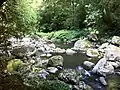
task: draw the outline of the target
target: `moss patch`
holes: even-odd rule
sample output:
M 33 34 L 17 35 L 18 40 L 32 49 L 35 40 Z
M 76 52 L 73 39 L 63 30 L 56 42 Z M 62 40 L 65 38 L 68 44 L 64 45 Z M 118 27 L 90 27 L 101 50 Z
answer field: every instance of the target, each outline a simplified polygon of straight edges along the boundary
M 14 60 L 10 60 L 7 65 L 7 68 L 8 72 L 13 72 L 17 70 L 18 66 L 20 66 L 22 63 L 23 62 L 19 59 L 12 59 Z

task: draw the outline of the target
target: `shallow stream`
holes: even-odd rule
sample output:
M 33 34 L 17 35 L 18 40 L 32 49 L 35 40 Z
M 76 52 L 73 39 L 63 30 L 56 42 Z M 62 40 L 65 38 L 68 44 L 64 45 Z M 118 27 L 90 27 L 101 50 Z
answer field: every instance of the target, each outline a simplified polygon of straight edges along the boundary
M 93 75 L 89 78 L 86 78 L 83 80 L 95 90 L 120 90 L 120 76 L 115 75 L 107 76 L 107 78 L 108 86 L 104 86 L 98 81 L 98 77 L 100 76 L 97 75 Z M 20 80 L 17 76 L 11 77 L 13 76 L 6 76 L 0 75 L 0 90 L 31 90 L 30 88 L 23 85 L 21 79 Z M 88 57 L 83 53 L 77 53 L 79 54 L 72 55 L 72 56 L 64 54 L 62 55 L 64 59 L 64 68 L 76 69 L 76 67 L 81 66 L 85 69 L 88 70 L 85 66 L 84 68 L 83 62 L 86 60 L 88 60 Z M 57 44 L 57 47 L 63 48 L 65 49 L 70 48 L 73 46 L 71 45 Z M 98 60 L 97 58 L 93 59 L 90 59 L 90 61 L 95 63 L 96 64 Z
M 116 75 L 107 76 L 107 78 L 108 86 L 103 86 L 98 80 L 99 76 L 95 75 L 91 76 L 91 79 L 88 79 L 88 78 L 84 81 L 91 86 L 94 90 L 120 90 L 120 76 Z M 85 69 L 87 70 L 87 69 L 83 64 L 84 61 L 89 60 L 94 63 L 96 64 L 98 62 L 98 58 L 90 59 L 83 53 L 77 53 L 79 54 L 72 55 L 72 56 L 64 54 L 62 55 L 64 59 L 64 68 L 70 68 L 74 69 L 79 66 L 81 66 Z M 59 46 L 57 47 L 64 48 L 65 49 L 70 48 L 73 46 L 71 45 L 64 45 L 66 44 L 62 45 L 60 44 L 56 46 Z

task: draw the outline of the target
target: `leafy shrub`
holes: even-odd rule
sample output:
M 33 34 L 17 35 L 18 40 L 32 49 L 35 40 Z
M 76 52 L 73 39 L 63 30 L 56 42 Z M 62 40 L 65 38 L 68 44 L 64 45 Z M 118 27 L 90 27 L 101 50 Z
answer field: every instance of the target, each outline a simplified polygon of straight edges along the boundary
M 45 38 L 54 40 L 58 42 L 66 42 L 76 38 L 80 38 L 81 36 L 81 38 L 85 36 L 86 34 L 87 33 L 82 30 L 60 30 L 58 31 L 51 32 L 49 33 L 37 32 L 37 35 L 41 37 L 44 37 Z

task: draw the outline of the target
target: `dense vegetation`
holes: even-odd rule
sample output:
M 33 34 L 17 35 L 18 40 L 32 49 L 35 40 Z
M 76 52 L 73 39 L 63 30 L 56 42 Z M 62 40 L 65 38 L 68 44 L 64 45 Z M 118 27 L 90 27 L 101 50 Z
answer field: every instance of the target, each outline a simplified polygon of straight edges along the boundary
M 81 36 L 84 35 L 88 34 L 92 32 L 95 33 L 104 34 L 109 33 L 109 35 L 119 35 L 120 31 L 120 17 L 119 13 L 120 9 L 120 1 L 118 0 L 71 0 L 7 0 L 8 1 L 4 0 L 1 1 L 0 18 L 0 36 L 2 40 L 0 41 L 2 41 L 6 38 L 7 38 L 12 35 L 17 37 L 23 35 L 33 32 L 34 34 L 37 30 L 37 32 L 51 32 L 60 30 L 64 31 L 65 30 L 71 31 L 69 30 L 76 30 L 83 33 Z
M 82 69 L 80 71 L 76 69 L 65 70 L 63 58 L 62 57 L 61 61 L 58 54 L 62 55 L 66 54 L 67 56 L 71 55 L 78 54 L 78 58 L 81 59 L 79 52 L 82 50 L 85 52 L 84 54 L 86 58 L 90 58 L 94 57 L 97 58 L 101 58 L 105 61 L 109 61 L 106 63 L 103 62 L 104 65 L 100 65 L 100 70 L 102 66 L 106 66 L 101 69 L 111 70 L 111 72 L 115 69 L 120 66 L 120 59 L 117 57 L 120 55 L 120 51 L 118 46 L 120 46 L 120 4 L 120 0 L 0 0 L 0 90 L 6 90 L 19 89 L 16 86 L 23 86 L 23 81 L 25 85 L 29 86 L 35 90 L 68 90 L 72 89 L 81 90 L 92 90 L 86 88 L 92 88 L 83 81 L 89 76 L 91 80 L 89 72 L 81 67 L 78 67 L 78 69 Z M 62 48 L 58 46 L 49 40 L 53 41 L 58 42 L 64 46 L 61 42 L 62 41 L 66 43 L 71 47 L 69 44 L 74 43 L 74 47 L 72 48 L 64 47 Z M 110 56 L 115 57 L 114 61 L 107 59 L 102 58 L 107 56 L 103 54 L 107 52 L 107 46 L 110 52 Z M 109 85 L 113 87 L 120 88 L 120 84 L 113 81 L 107 80 L 109 81 Z M 99 75 L 95 73 L 98 76 L 103 77 L 103 79 L 106 79 L 107 74 Z M 95 80 L 99 82 L 101 78 L 96 78 L 95 76 Z M 109 63 L 114 64 L 111 69 Z M 61 76 L 57 76 L 56 73 L 61 73 Z M 120 72 L 112 72 L 120 75 Z M 115 56 L 113 50 L 111 49 L 115 49 Z M 18 81 L 22 84 L 17 84 L 17 81 Z M 98 48 L 103 45 L 105 47 Z M 104 40 L 105 44 L 102 44 Z M 15 89 L 13 85 L 13 83 L 15 85 Z M 9 89 L 3 89 L 5 88 L 11 88 Z M 46 60 L 41 60 L 44 58 Z M 15 79 L 20 78 L 20 80 Z M 100 83 L 104 85 L 103 82 Z M 116 55 L 116 51 L 118 52 Z M 107 38 L 108 40 L 104 39 Z M 18 75 L 18 77 L 15 76 Z
M 113 34 L 113 32 L 118 34 L 119 30 L 119 23 L 120 15 L 116 12 L 119 12 L 120 8 L 119 6 L 120 2 L 119 0 L 83 0 L 47 0 L 45 1 L 44 1 L 39 11 L 39 30 L 46 32 L 57 30 L 66 29 L 70 30 L 71 29 L 77 29 L 84 30 L 85 28 L 89 31 L 90 30 L 92 31 L 97 30 L 102 33 L 111 31 Z

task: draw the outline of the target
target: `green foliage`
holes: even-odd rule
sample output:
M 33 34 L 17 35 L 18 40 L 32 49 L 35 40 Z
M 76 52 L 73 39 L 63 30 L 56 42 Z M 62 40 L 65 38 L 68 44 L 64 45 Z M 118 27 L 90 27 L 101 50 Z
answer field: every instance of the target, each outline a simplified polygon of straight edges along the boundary
M 70 90 L 69 86 L 66 84 L 60 81 L 56 81 L 58 80 L 54 81 L 45 81 L 44 80 L 43 85 L 40 86 L 41 90 Z
M 23 62 L 19 59 L 13 59 L 15 60 L 10 60 L 8 63 L 7 68 L 8 72 L 13 72 L 17 70 L 18 69 L 18 65 L 19 67 L 22 63 Z
M 39 36 L 44 38 L 51 39 L 54 41 L 54 40 L 58 42 L 66 42 L 76 38 L 80 38 L 81 36 L 81 38 L 87 35 L 86 34 L 83 30 L 79 31 L 81 30 L 60 30 L 58 31 L 51 32 L 49 33 L 44 33 L 42 32 L 38 33 L 40 32 L 35 33 Z
M 0 41 L 4 41 L 12 35 L 18 37 L 25 34 L 28 34 L 34 31 L 34 33 L 37 29 L 40 32 L 49 32 L 61 30 L 65 29 L 68 30 L 80 30 L 80 34 L 81 32 L 88 33 L 86 30 L 90 31 L 94 31 L 96 30 L 103 34 L 106 32 L 108 32 L 112 34 L 119 35 L 120 33 L 120 14 L 118 13 L 120 10 L 120 1 L 118 0 L 71 0 L 7 0 L 3 5 L 0 10 Z M 72 37 L 71 36 L 67 36 L 69 38 L 66 38 L 66 32 L 65 33 L 64 31 L 65 35 L 61 34 L 62 35 L 59 35 L 67 40 Z M 74 33 L 72 32 L 71 32 L 72 34 Z M 76 35 L 71 35 L 74 36 Z
M 3 40 L 4 39 L 3 41 L 8 38 L 12 35 L 12 36 L 21 37 L 19 36 L 27 34 L 34 30 L 36 30 L 37 22 L 37 9 L 35 5 L 33 4 L 38 2 L 35 2 L 39 0 L 33 0 L 35 1 L 31 0 L 7 0 L 7 2 L 3 4 L 3 6 L 0 10 L 0 36 Z
M 49 1 L 44 1 L 39 11 L 39 18 L 38 16 L 39 22 L 38 21 L 39 25 L 39 27 L 38 25 L 40 31 L 47 32 L 58 30 L 65 29 L 77 29 L 81 27 L 83 27 L 83 22 L 85 18 L 85 12 L 84 7 L 81 2 L 81 0 L 77 1 L 73 0 L 75 1 L 70 1 L 66 0 L 68 1 L 60 0 L 47 0 Z
M 102 4 L 101 2 L 102 6 L 103 12 L 103 24 L 101 25 L 102 27 L 100 28 L 103 28 L 102 33 L 103 34 L 105 32 L 109 33 L 109 35 L 120 35 L 120 30 L 119 32 L 120 26 L 120 14 L 118 12 L 120 11 L 120 7 L 119 4 L 120 6 L 120 1 L 118 0 L 104 0 Z
M 39 10 L 38 15 L 39 31 L 47 32 L 56 31 L 54 30 L 69 29 L 67 30 L 74 29 L 79 29 L 84 30 L 81 28 L 85 28 L 87 29 L 92 28 L 92 30 L 98 29 L 97 30 L 102 34 L 106 33 L 105 32 L 113 34 L 120 34 L 119 28 L 120 19 L 119 21 L 120 17 L 119 13 L 120 7 L 120 1 L 118 0 L 82 0 L 48 0 L 44 0 L 42 4 L 40 9 Z
M 35 77 L 33 76 L 32 78 L 26 79 L 25 83 L 30 86 L 34 88 L 34 90 L 71 90 L 68 84 L 65 83 L 61 81 L 57 80 L 45 80 L 38 78 L 40 77 Z
M 87 14 L 86 17 L 87 18 L 83 21 L 87 24 L 87 27 L 91 27 L 95 28 L 98 23 L 98 21 L 102 18 L 102 14 L 101 14 L 100 10 L 93 6 L 94 5 L 88 4 L 90 5 L 85 5 Z

